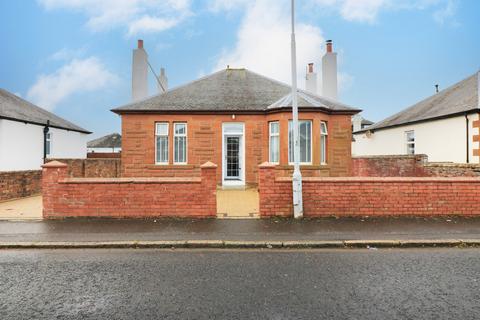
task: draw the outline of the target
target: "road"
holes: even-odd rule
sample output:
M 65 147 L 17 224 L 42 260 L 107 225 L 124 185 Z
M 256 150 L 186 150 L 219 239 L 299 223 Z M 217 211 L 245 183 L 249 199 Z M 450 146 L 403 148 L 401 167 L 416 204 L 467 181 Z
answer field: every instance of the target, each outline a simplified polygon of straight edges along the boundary
M 313 250 L 193 250 L 105 249 L 85 250 L 5 250 L 0 252 L 0 319 L 315 319 L 478 319 L 480 315 L 480 249 L 391 249 L 369 250 L 365 249 Z

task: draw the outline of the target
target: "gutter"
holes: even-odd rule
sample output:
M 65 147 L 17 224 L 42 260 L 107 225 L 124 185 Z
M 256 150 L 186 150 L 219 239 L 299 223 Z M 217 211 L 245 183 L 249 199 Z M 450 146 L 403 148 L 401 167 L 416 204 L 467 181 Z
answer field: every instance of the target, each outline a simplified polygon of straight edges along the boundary
M 41 126 L 45 126 L 45 123 L 32 121 L 19 119 L 10 117 L 2 116 L 0 114 L 0 119 L 1 119 L 29 124 L 37 125 Z M 77 132 L 87 134 L 91 134 L 92 132 L 85 130 L 69 128 L 55 125 L 49 125 L 49 127 L 54 128 L 61 129 L 63 130 Z

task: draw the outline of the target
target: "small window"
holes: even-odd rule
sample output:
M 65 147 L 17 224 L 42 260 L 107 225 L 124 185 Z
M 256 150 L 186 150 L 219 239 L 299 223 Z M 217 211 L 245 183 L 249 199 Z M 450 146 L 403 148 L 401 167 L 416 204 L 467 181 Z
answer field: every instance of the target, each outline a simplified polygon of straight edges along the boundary
M 269 125 L 269 161 L 272 163 L 279 163 L 279 122 L 277 121 L 275 122 L 270 122 Z
M 52 136 L 51 132 L 47 132 L 49 133 L 46 133 L 46 156 L 50 156 L 51 154 L 51 149 L 52 145 L 51 141 Z
M 299 120 L 298 123 L 299 134 L 300 152 L 300 164 L 311 164 L 311 157 L 312 149 L 311 138 L 311 134 L 312 122 L 309 120 Z M 293 121 L 289 121 L 289 142 L 288 146 L 289 156 L 289 163 L 294 163 L 294 152 L 293 129 Z
M 187 123 L 175 123 L 174 126 L 174 163 L 179 164 L 187 164 Z
M 169 124 L 165 122 L 161 122 L 163 123 L 156 123 L 155 133 L 156 137 L 156 164 L 168 164 L 168 138 Z
M 415 137 L 413 129 L 412 131 L 407 131 L 405 132 L 406 140 L 406 146 L 407 154 L 410 155 L 414 155 L 415 153 Z
M 328 135 L 327 124 L 328 123 L 322 122 L 320 124 L 320 152 L 321 152 L 320 156 L 321 164 L 326 164 L 327 162 L 327 139 Z

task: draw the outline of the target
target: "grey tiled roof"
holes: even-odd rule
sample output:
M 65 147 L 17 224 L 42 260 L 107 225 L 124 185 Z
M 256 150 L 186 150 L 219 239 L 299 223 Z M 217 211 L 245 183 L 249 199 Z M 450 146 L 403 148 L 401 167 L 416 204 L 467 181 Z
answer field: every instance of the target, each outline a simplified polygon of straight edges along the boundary
M 0 118 L 8 119 L 41 125 L 45 125 L 49 119 L 50 123 L 50 126 L 84 133 L 92 133 L 70 122 L 23 99 L 5 90 L 0 88 Z
M 375 130 L 428 120 L 451 116 L 475 110 L 480 110 L 479 94 L 480 78 L 480 71 L 465 79 L 425 99 L 402 111 L 357 132 L 371 130 Z
M 292 87 L 280 82 L 255 73 L 246 69 L 225 69 L 158 95 L 111 110 L 116 113 L 129 112 L 146 112 L 179 111 L 183 112 L 198 111 L 268 111 L 275 107 L 275 103 L 279 103 L 283 99 L 288 99 Z M 304 98 L 299 98 L 299 107 L 306 107 L 311 108 L 320 107 L 333 112 L 342 112 L 357 113 L 359 110 L 334 101 L 299 90 L 299 95 Z M 285 102 L 276 107 L 289 107 Z
M 113 133 L 90 141 L 87 143 L 87 147 L 92 148 L 120 148 L 121 146 L 121 135 L 117 133 Z

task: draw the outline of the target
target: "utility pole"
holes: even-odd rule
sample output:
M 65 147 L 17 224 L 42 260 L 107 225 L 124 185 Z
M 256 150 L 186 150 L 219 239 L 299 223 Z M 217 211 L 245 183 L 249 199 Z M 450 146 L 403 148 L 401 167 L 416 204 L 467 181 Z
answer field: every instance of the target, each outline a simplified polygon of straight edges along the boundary
M 298 117 L 297 87 L 296 55 L 295 28 L 294 26 L 295 22 L 295 11 L 294 9 L 295 5 L 294 0 L 291 0 L 291 27 L 292 31 L 291 36 L 291 59 L 292 81 L 292 102 L 293 124 L 294 155 L 294 170 L 292 179 L 293 197 L 294 218 L 302 218 L 303 216 L 302 182 L 302 177 L 300 169 L 300 147 L 299 140 Z

